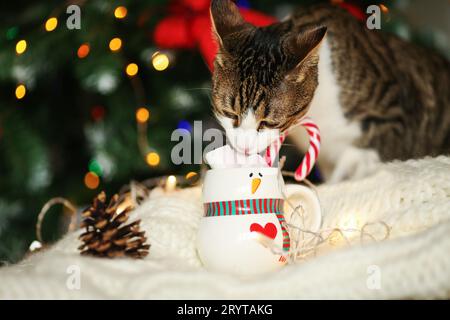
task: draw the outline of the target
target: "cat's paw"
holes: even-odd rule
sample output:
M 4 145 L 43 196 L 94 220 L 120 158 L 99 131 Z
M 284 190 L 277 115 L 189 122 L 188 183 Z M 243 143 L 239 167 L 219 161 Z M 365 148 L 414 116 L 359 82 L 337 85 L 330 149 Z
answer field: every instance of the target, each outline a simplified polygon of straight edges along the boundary
M 337 161 L 334 169 L 330 178 L 327 182 L 336 183 L 345 180 L 361 179 L 368 176 L 374 172 L 380 164 L 381 162 L 377 152 L 372 149 L 364 149 L 351 146 L 345 149 Z

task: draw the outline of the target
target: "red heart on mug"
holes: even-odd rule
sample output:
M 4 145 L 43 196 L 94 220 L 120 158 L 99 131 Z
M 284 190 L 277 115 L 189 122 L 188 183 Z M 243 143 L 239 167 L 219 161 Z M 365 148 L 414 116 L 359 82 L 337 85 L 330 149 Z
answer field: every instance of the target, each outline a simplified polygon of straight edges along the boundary
M 250 229 L 251 232 L 257 232 L 261 233 L 266 236 L 272 239 L 274 239 L 275 238 L 277 234 L 277 230 L 276 226 L 272 223 L 267 223 L 263 228 L 260 224 L 256 223 L 252 223 L 254 224 L 251 224 Z

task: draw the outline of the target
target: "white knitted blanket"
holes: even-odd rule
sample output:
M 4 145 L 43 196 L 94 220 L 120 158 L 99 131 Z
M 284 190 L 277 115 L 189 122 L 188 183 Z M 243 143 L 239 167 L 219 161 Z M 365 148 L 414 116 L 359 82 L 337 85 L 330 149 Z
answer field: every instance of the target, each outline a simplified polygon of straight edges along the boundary
M 324 215 L 323 228 L 342 227 L 342 221 L 353 216 L 352 226 L 363 226 L 366 222 L 383 221 L 392 228 L 388 240 L 367 242 L 353 241 L 351 245 L 330 246 L 316 257 L 312 257 L 287 266 L 280 271 L 260 278 L 242 279 L 223 274 L 212 273 L 203 269 L 196 254 L 195 243 L 197 226 L 202 214 L 200 188 L 187 189 L 167 195 L 156 192 L 134 212 L 139 217 L 152 245 L 149 256 L 143 260 L 118 259 L 114 260 L 85 257 L 81 257 L 77 251 L 79 232 L 70 234 L 46 251 L 37 253 L 17 264 L 0 269 L 0 299 L 35 298 L 72 298 L 189 299 L 233 298 L 238 299 L 297 299 L 301 298 L 338 299 L 366 298 L 370 299 L 427 298 L 450 298 L 450 158 L 439 157 L 432 159 L 393 163 L 382 166 L 373 176 L 359 181 L 352 181 L 330 186 L 325 185 L 318 188 Z

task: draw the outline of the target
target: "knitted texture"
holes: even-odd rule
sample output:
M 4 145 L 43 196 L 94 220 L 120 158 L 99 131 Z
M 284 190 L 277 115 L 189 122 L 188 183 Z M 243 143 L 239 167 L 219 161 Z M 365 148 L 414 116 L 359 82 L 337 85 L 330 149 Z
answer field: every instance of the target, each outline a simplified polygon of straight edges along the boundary
M 334 246 L 330 245 L 318 255 L 287 266 L 278 272 L 260 277 L 243 279 L 224 274 L 209 272 L 203 269 L 196 253 L 195 243 L 197 227 L 202 215 L 201 192 L 199 188 L 187 189 L 168 194 L 159 189 L 155 190 L 147 201 L 135 211 L 135 219 L 139 218 L 152 246 L 149 254 L 144 260 L 118 259 L 113 260 L 81 256 L 77 251 L 79 231 L 69 234 L 49 249 L 32 255 L 18 264 L 0 268 L 0 299 L 73 299 L 114 298 L 147 299 L 157 298 L 172 299 L 209 299 L 213 298 L 258 299 L 295 299 L 306 298 L 329 299 L 353 299 L 450 298 L 450 157 L 439 157 L 403 162 L 395 162 L 381 166 L 375 174 L 362 180 L 319 186 L 318 191 L 324 215 L 323 228 L 353 226 L 361 227 L 368 222 L 385 221 L 391 228 L 388 240 L 367 242 L 353 241 L 351 245 Z M 80 274 L 80 289 L 73 285 L 74 270 Z M 371 286 L 375 269 L 379 286 Z M 378 229 L 373 229 L 374 237 L 380 236 Z

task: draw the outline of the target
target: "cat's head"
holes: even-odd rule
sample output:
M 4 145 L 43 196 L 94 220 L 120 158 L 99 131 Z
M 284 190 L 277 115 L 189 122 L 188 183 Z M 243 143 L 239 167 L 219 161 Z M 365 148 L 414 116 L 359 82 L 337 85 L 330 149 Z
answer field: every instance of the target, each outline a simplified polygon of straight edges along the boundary
M 317 27 L 295 33 L 291 31 L 291 21 L 278 23 L 271 26 L 259 28 L 244 21 L 236 5 L 231 0 L 212 0 L 211 5 L 211 17 L 213 28 L 219 47 L 214 66 L 212 99 L 214 112 L 224 128 L 231 143 L 237 140 L 236 135 L 242 135 L 244 130 L 250 129 L 257 130 L 257 150 L 250 150 L 251 153 L 262 151 L 270 142 L 270 137 L 275 130 L 284 131 L 306 113 L 318 83 L 318 48 L 326 33 L 326 27 Z M 248 145 L 244 147 L 235 142 L 235 147 L 241 151 L 247 151 Z

